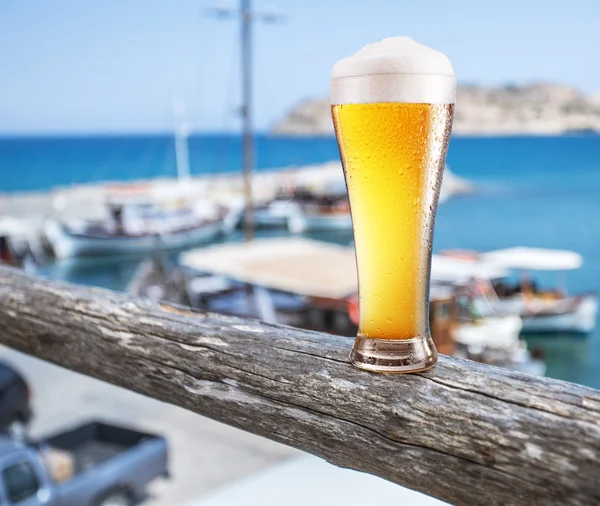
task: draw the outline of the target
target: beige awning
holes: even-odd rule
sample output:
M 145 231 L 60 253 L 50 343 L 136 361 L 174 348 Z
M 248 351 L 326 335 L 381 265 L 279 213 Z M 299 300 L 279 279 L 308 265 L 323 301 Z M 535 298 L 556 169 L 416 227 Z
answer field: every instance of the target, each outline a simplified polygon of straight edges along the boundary
M 218 274 L 243 282 L 277 290 L 317 297 L 344 298 L 357 292 L 357 283 L 354 251 L 350 248 L 301 238 L 277 238 L 256 240 L 249 243 L 230 243 L 195 249 L 181 254 L 180 263 L 185 266 L 196 270 Z

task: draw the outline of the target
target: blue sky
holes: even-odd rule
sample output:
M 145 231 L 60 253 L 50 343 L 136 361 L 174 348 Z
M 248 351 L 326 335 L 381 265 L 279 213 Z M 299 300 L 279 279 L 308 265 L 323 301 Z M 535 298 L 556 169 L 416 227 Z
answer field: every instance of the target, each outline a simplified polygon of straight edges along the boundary
M 208 0 L 0 0 L 0 132 L 86 132 L 163 131 L 172 129 L 174 97 L 184 102 L 193 127 L 200 130 L 234 130 L 240 126 L 235 113 L 239 102 L 238 23 L 232 20 L 217 20 L 204 16 L 204 10 L 215 2 Z M 590 93 L 600 91 L 600 0 L 494 0 L 429 0 L 411 1 L 389 0 L 278 0 L 276 4 L 285 16 L 284 24 L 255 26 L 255 112 L 257 129 L 266 129 L 298 100 L 327 94 L 330 69 L 334 62 L 365 44 L 391 35 L 408 35 L 449 55 L 459 81 L 495 84 L 510 82 L 553 81 L 570 84 Z M 255 9 L 262 10 L 276 1 L 254 0 Z

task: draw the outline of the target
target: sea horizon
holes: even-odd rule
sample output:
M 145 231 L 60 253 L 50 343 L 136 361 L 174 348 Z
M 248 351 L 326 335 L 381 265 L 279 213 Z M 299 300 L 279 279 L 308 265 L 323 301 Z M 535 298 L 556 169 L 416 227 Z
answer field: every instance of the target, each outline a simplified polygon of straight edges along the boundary
M 99 130 L 97 131 L 34 131 L 28 132 L 0 131 L 0 140 L 6 139 L 69 138 L 75 138 L 150 137 L 171 137 L 175 136 L 175 130 L 169 130 L 135 131 L 131 130 L 121 131 L 105 131 Z M 470 139 L 487 138 L 547 138 L 600 136 L 600 131 L 575 130 L 571 131 L 552 133 L 524 132 L 509 132 L 503 133 L 499 132 L 465 133 L 452 133 L 450 138 L 466 138 Z M 306 138 L 304 139 L 335 138 L 335 134 L 286 134 L 274 133 L 269 130 L 254 130 L 253 135 L 259 137 L 268 137 L 288 139 Z M 239 137 L 243 135 L 241 130 L 192 130 L 187 133 L 188 137 L 197 137 L 201 136 L 212 137 L 222 136 Z
M 173 133 L 81 133 L 77 134 L 57 134 L 0 136 L 0 193 L 18 193 L 106 181 L 118 182 L 150 180 L 158 178 L 177 178 Z M 502 146 L 497 154 L 503 159 L 516 148 L 518 152 L 522 148 L 538 157 L 536 146 L 542 150 L 555 149 L 553 144 L 566 145 L 580 142 L 594 152 L 600 134 L 570 133 L 561 135 L 526 135 L 478 136 L 456 135 L 451 139 L 448 157 L 448 165 L 458 176 L 479 178 L 479 170 L 473 171 L 472 163 L 479 157 L 483 163 L 478 169 L 484 170 L 488 155 Z M 339 152 L 334 136 L 281 136 L 268 133 L 256 133 L 255 138 L 255 167 L 257 171 L 273 170 L 307 166 L 339 160 Z M 243 166 L 241 134 L 233 132 L 190 133 L 188 140 L 191 176 L 240 172 Z

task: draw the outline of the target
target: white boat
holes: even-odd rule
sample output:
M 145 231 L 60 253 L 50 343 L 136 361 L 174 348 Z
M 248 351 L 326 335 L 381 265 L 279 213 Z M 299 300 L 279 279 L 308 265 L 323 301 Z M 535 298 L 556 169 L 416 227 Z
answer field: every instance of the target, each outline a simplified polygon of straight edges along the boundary
M 299 212 L 291 215 L 287 222 L 287 226 L 290 232 L 295 233 L 301 233 L 309 231 L 338 231 L 343 230 L 352 231 L 352 220 L 348 207 L 341 210 L 329 206 L 305 205 L 300 207 Z
M 235 225 L 235 217 L 232 210 L 228 210 L 221 206 L 207 202 L 198 203 L 192 207 L 186 199 L 154 189 L 150 186 L 121 185 L 115 187 L 105 186 L 104 215 L 97 219 L 70 219 L 66 220 L 48 219 L 44 225 L 44 234 L 52 248 L 56 257 L 63 259 L 72 257 L 134 254 L 156 250 L 175 249 L 202 244 L 232 230 Z
M 309 231 L 345 230 L 352 231 L 352 223 L 347 196 L 345 194 L 321 195 L 303 191 L 282 195 L 267 203 L 257 207 L 254 211 L 254 224 L 260 228 L 286 228 L 293 233 L 301 233 Z
M 51 219 L 44 224 L 44 234 L 57 257 L 62 259 L 84 256 L 122 255 L 142 253 L 155 250 L 178 249 L 206 243 L 234 230 L 239 220 L 240 210 L 233 206 L 228 208 L 211 202 L 195 202 L 190 198 L 189 189 L 191 181 L 187 138 L 190 126 L 180 121 L 174 136 L 178 183 L 175 187 L 130 184 L 106 186 L 102 204 L 105 211 L 100 219 L 67 220 Z
M 473 319 L 468 321 L 462 321 L 458 324 L 455 335 L 456 342 L 469 347 L 500 349 L 508 349 L 519 345 L 519 337 L 523 324 L 521 318 L 516 314 L 507 314 L 503 315 L 490 315 Z
M 569 295 L 564 287 L 551 290 L 539 289 L 531 278 L 524 274 L 530 271 L 554 271 L 563 272 L 580 268 L 583 262 L 581 255 L 571 251 L 521 247 L 514 247 L 477 255 L 475 262 L 481 265 L 521 272 L 521 281 L 512 284 L 505 276 L 498 277 L 485 289 L 481 290 L 476 301 L 478 309 L 484 315 L 519 312 L 523 321 L 523 332 L 548 333 L 556 332 L 569 333 L 589 333 L 595 328 L 598 309 L 597 293 L 587 293 L 576 295 Z
M 48 220 L 44 227 L 45 236 L 51 245 L 54 253 L 60 259 L 83 256 L 92 256 L 134 254 L 156 250 L 177 249 L 212 241 L 224 233 L 224 221 L 222 217 L 212 220 L 198 220 L 193 224 L 165 229 L 150 227 L 133 231 L 126 231 L 120 232 L 104 223 L 79 222 L 75 221 L 65 222 L 54 220 Z
M 276 199 L 268 203 L 254 208 L 254 222 L 256 227 L 261 228 L 287 228 L 290 220 L 301 212 L 298 204 L 290 199 Z
M 518 311 L 506 311 L 500 314 L 479 311 L 475 299 L 469 289 L 469 285 L 473 279 L 488 281 L 508 276 L 508 271 L 502 267 L 489 264 L 474 262 L 470 260 L 440 255 L 433 255 L 431 271 L 431 292 L 435 293 L 439 286 L 451 286 L 456 293 L 460 303 L 460 307 L 455 334 L 456 343 L 467 347 L 475 353 L 480 351 L 495 350 L 509 351 L 521 347 L 519 338 L 523 323 Z
M 299 189 L 293 198 L 298 205 L 296 213 L 289 218 L 288 229 L 293 233 L 298 233 L 314 231 L 329 231 L 352 230 L 352 223 L 350 211 L 350 206 L 346 189 L 343 179 L 335 181 L 323 181 L 318 187 L 311 189 L 309 185 Z
M 569 333 L 589 333 L 595 328 L 598 308 L 597 294 L 589 293 L 584 295 L 557 297 L 545 299 L 541 296 L 518 294 L 505 298 L 491 299 L 482 297 L 478 301 L 478 307 L 485 312 L 493 311 L 497 313 L 503 313 L 507 311 L 518 311 L 523 321 L 523 332 L 540 333 L 550 333 L 554 332 Z
M 545 364 L 542 359 L 534 358 L 527 348 L 527 344 L 519 338 L 523 327 L 523 321 L 517 308 L 506 308 L 504 312 L 488 311 L 480 311 L 477 282 L 489 286 L 494 279 L 501 279 L 509 275 L 509 271 L 501 266 L 483 262 L 477 262 L 470 258 L 452 257 L 441 255 L 433 255 L 432 260 L 431 278 L 432 282 L 431 288 L 432 298 L 440 286 L 451 287 L 458 302 L 458 320 L 455 325 L 454 336 L 457 346 L 455 354 L 461 357 L 542 376 L 545 372 Z M 474 287 L 473 280 L 478 280 Z
M 587 334 L 593 331 L 596 325 L 598 306 L 597 295 L 593 293 L 572 297 L 567 297 L 546 310 L 540 309 L 529 314 L 524 318 L 524 330 L 531 332 L 537 332 L 541 333 L 550 332 L 571 332 Z

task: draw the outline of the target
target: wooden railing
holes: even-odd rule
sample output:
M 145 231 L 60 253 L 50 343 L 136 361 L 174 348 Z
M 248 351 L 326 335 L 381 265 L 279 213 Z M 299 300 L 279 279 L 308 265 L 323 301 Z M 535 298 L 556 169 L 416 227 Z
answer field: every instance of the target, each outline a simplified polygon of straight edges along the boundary
M 433 371 L 410 375 L 378 375 L 357 370 L 347 362 L 351 339 L 164 305 L 108 291 L 33 278 L 10 268 L 0 268 L 0 342 L 20 351 L 220 421 L 322 457 L 337 465 L 363 471 L 455 504 L 500 505 L 600 504 L 600 391 L 556 380 L 534 377 L 468 361 L 442 357 Z

